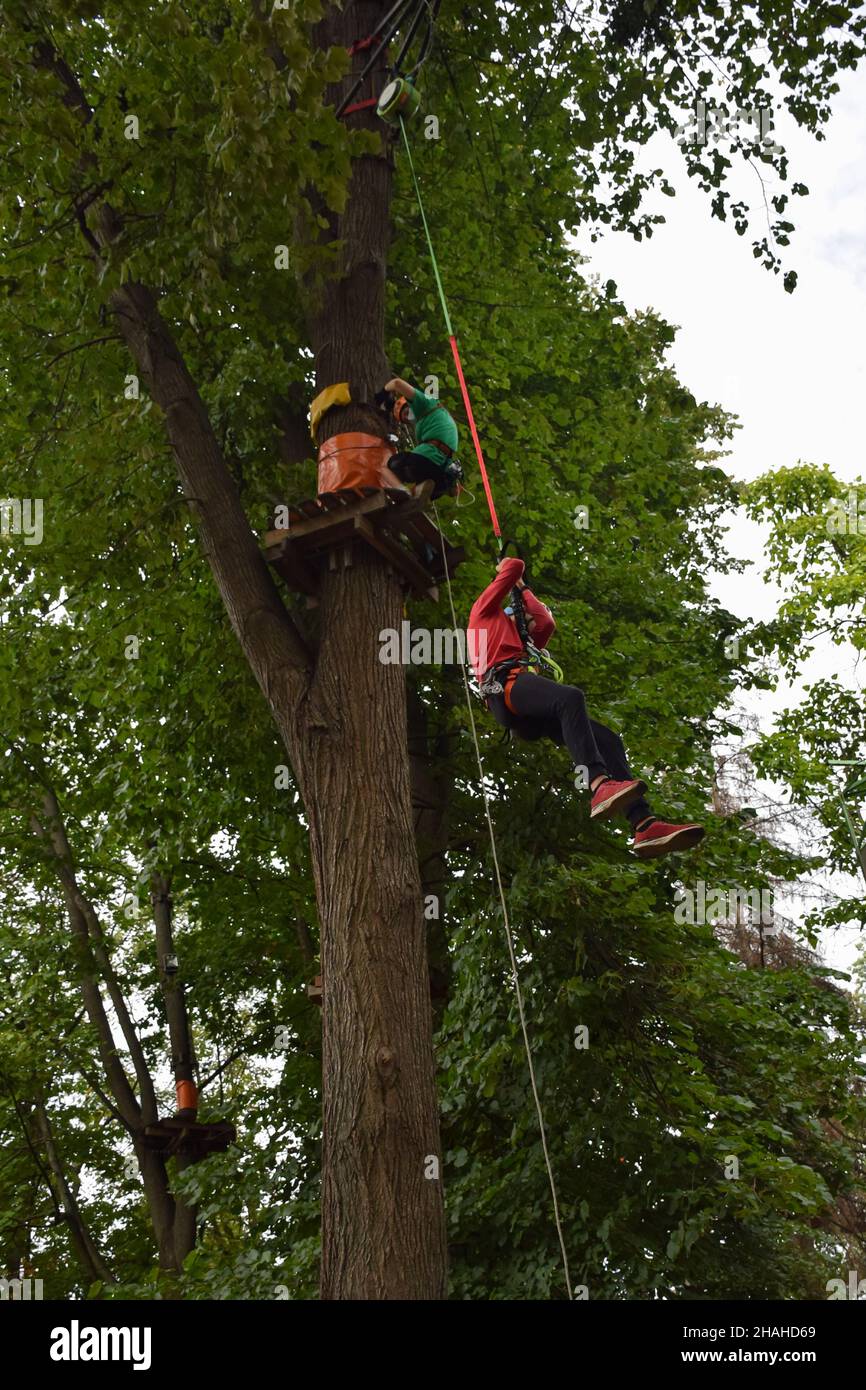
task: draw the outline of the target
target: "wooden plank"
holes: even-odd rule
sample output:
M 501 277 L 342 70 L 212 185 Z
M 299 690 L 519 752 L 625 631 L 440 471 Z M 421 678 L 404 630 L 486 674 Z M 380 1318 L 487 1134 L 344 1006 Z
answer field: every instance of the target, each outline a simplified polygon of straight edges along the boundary
M 364 516 L 355 517 L 355 526 L 358 533 L 405 577 L 416 591 L 423 594 L 428 594 L 432 597 L 433 580 L 429 574 L 395 538 L 375 528 Z
M 236 1138 L 236 1129 L 229 1121 L 206 1123 L 179 1119 L 175 1117 L 166 1117 L 155 1124 L 147 1126 L 144 1132 L 144 1148 L 170 1156 L 179 1153 L 198 1153 L 224 1151 Z
M 452 544 L 439 530 L 425 512 L 412 517 L 411 524 L 411 530 L 425 542 L 431 545 L 435 550 L 439 568 L 441 571 L 442 557 L 442 541 L 444 536 L 447 572 L 452 575 L 456 569 L 466 558 L 464 546 Z
M 266 532 L 264 538 L 265 546 L 273 545 L 290 537 L 293 541 L 326 530 L 346 515 L 367 514 L 383 510 L 387 505 L 387 499 L 383 490 L 377 490 L 368 497 L 355 499 L 334 516 L 326 511 L 312 519 L 300 522 L 296 527 L 284 528 Z
M 339 512 L 331 516 L 329 526 L 295 538 L 294 543 L 299 553 L 306 558 L 322 556 L 354 535 L 354 513 Z
M 339 510 L 346 505 L 345 495 L 338 492 L 326 492 L 319 495 L 318 500 L 324 509 L 328 511 L 332 511 Z
M 437 528 L 433 520 L 426 511 L 422 510 L 415 520 L 417 528 L 425 540 L 432 544 L 439 546 L 441 544 L 440 537 L 443 533 Z

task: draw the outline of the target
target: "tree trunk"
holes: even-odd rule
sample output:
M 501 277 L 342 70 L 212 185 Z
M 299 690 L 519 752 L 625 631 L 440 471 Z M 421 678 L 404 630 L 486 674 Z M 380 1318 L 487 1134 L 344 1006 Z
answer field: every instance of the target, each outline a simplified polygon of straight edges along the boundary
M 166 1012 L 171 1052 L 172 1069 L 175 1081 L 194 1082 L 195 1058 L 192 1035 L 186 1007 L 185 992 L 180 978 L 166 969 L 167 959 L 174 954 L 170 881 L 159 874 L 154 874 L 152 881 L 152 903 L 156 937 L 158 971 Z M 174 1264 L 179 1272 L 185 1259 L 194 1248 L 196 1241 L 196 1208 L 188 1205 L 181 1196 L 174 1194 L 172 1241 Z M 187 1155 L 178 1155 L 175 1160 L 176 1171 L 181 1172 L 196 1160 Z
M 433 998 L 441 1002 L 447 995 L 451 977 L 451 964 L 446 925 L 447 852 L 449 839 L 448 813 L 453 779 L 447 761 L 451 741 L 447 731 L 431 732 L 429 712 L 415 684 L 408 684 L 408 731 L 414 830 L 425 910 L 428 961 Z M 442 702 L 450 713 L 451 704 L 449 691 Z M 437 719 L 442 723 L 442 705 L 436 708 Z M 428 899 L 433 910 L 427 911 Z
M 446 1252 L 442 1182 L 431 1160 L 441 1161 L 423 911 L 411 806 L 404 669 L 379 662 L 379 631 L 401 623 L 402 590 L 379 556 L 356 545 L 354 566 L 327 574 L 321 593 L 322 637 L 308 711 L 319 710 L 299 741 L 313 794 L 311 849 L 320 908 L 323 987 L 323 1244 L 321 1294 L 324 1299 L 438 1299 L 445 1296 Z M 340 276 L 331 282 L 311 318 L 311 342 L 318 366 L 317 389 L 348 379 L 369 401 L 388 376 L 384 345 L 384 312 L 391 173 L 388 159 L 378 156 L 355 160 L 346 211 L 332 227 L 344 245 Z M 376 31 L 384 6 L 368 0 L 341 11 L 332 7 L 315 32 L 318 46 L 348 45 Z M 328 412 L 319 439 L 353 428 L 371 429 L 370 417 L 354 406 Z M 350 119 L 376 126 L 376 118 L 367 111 Z M 342 84 L 327 95 L 336 104 L 345 88 Z

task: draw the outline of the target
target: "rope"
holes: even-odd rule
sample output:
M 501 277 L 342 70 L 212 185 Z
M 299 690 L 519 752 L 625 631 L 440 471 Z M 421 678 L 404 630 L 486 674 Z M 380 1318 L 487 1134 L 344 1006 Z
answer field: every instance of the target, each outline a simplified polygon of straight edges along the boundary
M 484 772 L 465 661 L 461 652 L 460 662 L 479 776 L 479 784 L 483 796 L 496 880 L 502 911 L 515 994 L 545 1163 L 551 1192 L 555 1225 L 559 1242 L 568 1298 L 573 1301 L 568 1258 L 561 1222 L 557 1189 L 548 1146 L 543 1110 L 538 1090 L 513 938 L 501 873 L 490 803 L 485 784 Z M 445 540 L 439 523 L 438 510 L 434 502 L 433 509 L 440 535 L 441 550 L 451 613 L 452 629 L 457 631 L 457 620 L 450 575 L 445 550 Z
M 561 1221 L 557 1188 L 548 1146 L 543 1110 L 538 1089 L 513 937 L 500 867 L 490 803 L 485 785 L 484 772 L 465 661 L 461 653 L 461 669 L 489 835 L 496 880 L 502 912 L 515 995 L 545 1164 L 551 1193 L 554 1222 L 559 1243 L 568 1299 L 573 1301 L 568 1258 Z M 399 115 L 399 122 L 427 244 L 436 286 L 482 480 L 495 537 L 501 541 L 502 537 L 473 410 L 420 188 L 403 117 Z M 433 507 L 439 533 L 453 629 L 458 630 L 452 586 L 438 512 L 434 502 Z
M 439 299 L 457 373 L 459 383 L 486 497 L 495 537 L 501 540 L 501 532 L 473 411 L 438 264 L 404 121 L 400 114 L 399 121 L 430 257 Z

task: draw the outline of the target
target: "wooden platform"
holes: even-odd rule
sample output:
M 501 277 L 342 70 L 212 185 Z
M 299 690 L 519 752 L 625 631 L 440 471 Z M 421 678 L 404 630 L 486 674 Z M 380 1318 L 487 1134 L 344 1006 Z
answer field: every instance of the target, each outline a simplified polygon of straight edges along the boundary
M 363 543 L 378 552 L 413 593 L 438 599 L 438 581 L 453 573 L 465 557 L 464 549 L 448 542 L 425 511 L 426 499 L 403 490 L 363 488 L 328 493 L 290 507 L 288 527 L 267 532 L 264 538 L 265 558 L 294 590 L 315 598 L 322 571 L 351 567 L 354 547 Z
M 212 1153 L 225 1151 L 236 1138 L 235 1126 L 226 1121 L 218 1121 L 210 1124 L 174 1117 L 168 1117 L 145 1127 L 143 1141 L 146 1149 L 161 1152 L 165 1158 L 181 1154 L 199 1157 Z

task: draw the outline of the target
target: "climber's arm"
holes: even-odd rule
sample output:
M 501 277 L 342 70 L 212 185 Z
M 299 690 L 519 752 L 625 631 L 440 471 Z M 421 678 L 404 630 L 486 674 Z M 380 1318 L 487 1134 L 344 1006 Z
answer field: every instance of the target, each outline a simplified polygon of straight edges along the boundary
M 471 611 L 470 622 L 480 619 L 489 618 L 498 612 L 503 598 L 521 579 L 525 568 L 523 561 L 515 556 L 498 562 L 496 577 L 477 599 Z
M 384 389 L 395 394 L 405 396 L 411 403 L 416 392 L 416 388 L 402 378 L 394 377 L 386 383 Z
M 524 608 L 528 619 L 532 619 L 535 623 L 531 633 L 533 643 L 540 649 L 546 646 L 556 629 L 555 621 L 548 607 L 539 601 L 528 587 L 522 586 L 522 593 Z

